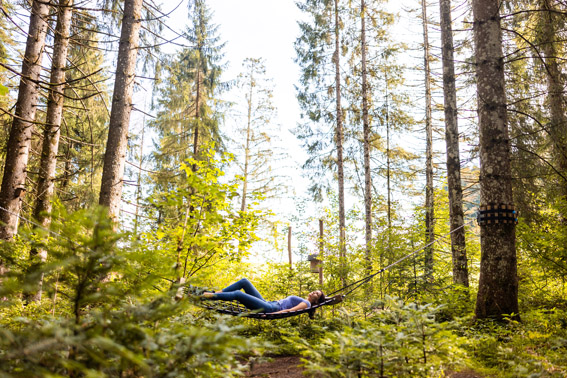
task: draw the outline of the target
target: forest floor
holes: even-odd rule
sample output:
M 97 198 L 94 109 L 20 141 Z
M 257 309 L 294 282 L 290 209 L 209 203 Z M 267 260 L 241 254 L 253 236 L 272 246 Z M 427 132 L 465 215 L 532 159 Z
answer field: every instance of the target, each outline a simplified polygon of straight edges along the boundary
M 246 377 L 269 378 L 304 378 L 303 370 L 299 356 L 275 356 L 269 361 L 260 363 L 252 364 Z M 455 372 L 446 372 L 448 378 L 483 378 L 485 377 L 471 370 L 465 370 L 467 371 Z

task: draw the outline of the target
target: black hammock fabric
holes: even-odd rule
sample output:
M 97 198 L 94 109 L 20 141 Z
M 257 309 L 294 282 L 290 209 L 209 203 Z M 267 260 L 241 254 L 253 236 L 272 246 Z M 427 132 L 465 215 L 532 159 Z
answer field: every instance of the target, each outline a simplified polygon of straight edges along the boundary
M 295 311 L 291 311 L 280 313 L 271 313 L 257 312 L 249 309 L 236 301 L 227 301 L 203 299 L 200 304 L 201 307 L 221 313 L 235 316 L 239 316 L 257 319 L 269 320 L 286 318 L 300 315 L 308 312 L 310 318 L 313 318 L 317 308 L 327 305 L 333 305 L 342 301 L 344 297 L 343 295 L 335 295 L 335 296 L 328 298 L 323 302 L 319 304 L 311 306 L 311 308 L 303 309 Z

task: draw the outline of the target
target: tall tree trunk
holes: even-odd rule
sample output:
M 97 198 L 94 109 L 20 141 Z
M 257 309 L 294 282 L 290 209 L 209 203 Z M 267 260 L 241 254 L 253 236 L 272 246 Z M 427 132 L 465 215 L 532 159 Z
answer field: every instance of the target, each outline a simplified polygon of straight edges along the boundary
M 199 138 L 200 116 L 200 97 L 201 93 L 200 82 L 201 81 L 200 76 L 201 70 L 198 64 L 197 71 L 197 81 L 195 105 L 195 127 L 194 131 L 193 152 L 193 158 L 197 160 L 198 148 Z M 193 170 L 194 172 L 196 167 L 195 165 Z
M 550 113 L 549 135 L 554 149 L 554 160 L 558 169 L 563 175 L 567 175 L 567 115 L 565 114 L 564 95 L 564 82 L 561 70 L 558 61 L 558 51 L 556 46 L 557 32 L 557 23 L 560 22 L 558 15 L 554 13 L 555 11 L 552 0 L 541 0 L 541 8 L 548 11 L 540 13 L 543 18 L 542 24 L 544 61 L 546 69 L 548 93 L 547 97 Z M 567 182 L 564 178 L 559 185 L 559 196 L 563 201 L 567 201 Z M 561 215 L 563 220 L 567 222 L 567 209 L 561 207 L 565 209 Z M 563 206 L 567 206 L 567 202 L 564 202 Z
M 513 204 L 510 162 L 510 142 L 508 132 L 503 53 L 499 9 L 501 4 L 499 0 L 473 0 L 474 30 L 478 109 L 479 114 L 480 148 L 480 165 L 481 205 Z M 481 225 L 481 259 L 479 287 L 475 312 L 477 318 L 501 317 L 505 314 L 518 314 L 518 286 L 514 223 L 493 222 Z
M 334 0 L 334 11 L 335 22 L 334 26 L 335 36 L 335 49 L 333 57 L 335 65 L 335 80 L 336 102 L 336 136 L 337 156 L 339 211 L 339 249 L 341 269 L 341 280 L 344 285 L 346 282 L 346 235 L 345 231 L 346 227 L 345 215 L 344 192 L 344 179 L 343 156 L 343 123 L 341 103 L 341 86 L 340 63 L 340 34 L 339 11 L 339 0 Z
M 453 272 L 453 283 L 469 287 L 464 223 L 463 198 L 461 180 L 457 102 L 456 86 L 454 68 L 454 50 L 452 30 L 451 0 L 440 0 L 440 17 L 442 45 L 443 82 L 444 98 L 445 131 L 447 168 L 448 190 L 450 213 L 451 244 Z
M 142 176 L 143 154 L 144 138 L 145 134 L 146 120 L 145 116 L 143 117 L 142 126 L 141 137 L 139 153 L 138 166 L 137 184 L 136 191 L 136 206 L 134 224 L 134 235 L 138 236 L 139 216 L 139 211 L 142 194 Z
M 362 108 L 363 130 L 364 167 L 365 181 L 364 197 L 365 203 L 365 225 L 366 259 L 366 268 L 369 274 L 372 269 L 371 262 L 372 219 L 372 186 L 370 164 L 370 138 L 369 109 L 368 98 L 369 92 L 368 88 L 366 58 L 367 49 L 366 40 L 366 27 L 365 23 L 366 7 L 365 0 L 361 0 L 361 37 L 362 91 Z
M 25 188 L 27 173 L 27 167 L 33 127 L 35 119 L 39 94 L 39 83 L 42 58 L 44 50 L 47 30 L 47 19 L 50 7 L 48 2 L 34 0 L 32 5 L 28 35 L 26 45 L 26 49 L 22 65 L 22 70 L 16 107 L 8 142 L 3 178 L 0 190 L 0 239 L 11 240 L 17 231 L 18 218 L 21 208 L 21 202 L 25 193 Z
M 385 102 L 386 112 L 385 116 L 386 122 L 386 170 L 387 192 L 387 244 L 386 249 L 388 256 L 392 256 L 392 209 L 391 186 L 391 171 L 390 136 L 389 109 L 389 85 L 387 73 L 385 73 Z M 387 278 L 390 273 L 391 272 L 387 271 L 380 275 L 381 299 L 383 299 L 385 294 L 385 282 L 389 281 Z M 384 251 L 380 257 L 380 268 L 384 268 L 385 264 Z
M 427 7 L 426 1 L 422 0 L 422 15 L 423 27 L 424 49 L 425 94 L 425 120 L 426 142 L 426 171 L 425 226 L 425 241 L 427 246 L 425 252 L 425 274 L 427 283 L 432 280 L 433 272 L 433 247 L 432 243 L 434 240 L 434 195 L 432 146 L 433 142 L 432 135 L 431 77 L 430 66 L 430 54 L 428 36 Z
M 138 49 L 141 18 L 142 0 L 125 0 L 121 34 L 116 70 L 116 77 L 114 87 L 109 127 L 109 132 L 104 161 L 99 204 L 109 207 L 109 214 L 112 219 L 117 222 L 119 215 L 123 183 L 124 168 L 126 156 L 128 131 L 129 124 L 132 107 L 132 100 L 135 77 L 135 72 Z
M 248 175 L 250 156 L 250 151 L 252 112 L 252 101 L 254 86 L 254 69 L 255 65 L 252 65 L 250 72 L 250 83 L 249 96 L 247 102 L 248 109 L 247 110 L 247 127 L 246 131 L 245 154 L 244 158 L 243 181 L 241 211 L 245 211 L 246 207 L 246 202 L 248 179 Z
M 385 75 L 385 104 L 386 112 L 385 116 L 386 122 L 386 167 L 387 189 L 387 214 L 388 236 L 389 243 L 390 243 L 392 223 L 391 204 L 391 167 L 390 144 L 390 134 L 389 111 L 389 85 L 387 73 Z M 388 249 L 390 248 L 390 244 L 388 244 Z
M 57 22 L 55 32 L 54 47 L 47 107 L 46 123 L 44 132 L 37 187 L 37 198 L 33 214 L 35 220 L 44 229 L 49 228 L 51 221 L 52 201 L 54 193 L 54 182 L 56 169 L 64 100 L 63 94 L 66 81 L 65 72 L 73 10 L 73 0 L 60 0 L 58 5 Z M 36 263 L 43 263 L 47 257 L 47 249 L 32 247 L 30 253 L 33 269 L 37 268 Z M 42 278 L 40 278 L 37 292 L 31 299 L 40 301 L 42 294 Z M 39 256 L 39 262 L 34 262 L 35 256 Z

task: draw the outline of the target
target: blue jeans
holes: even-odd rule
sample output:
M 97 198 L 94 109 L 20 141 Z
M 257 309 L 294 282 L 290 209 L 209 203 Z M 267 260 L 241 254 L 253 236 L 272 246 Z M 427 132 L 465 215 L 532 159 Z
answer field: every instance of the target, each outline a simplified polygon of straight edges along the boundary
M 211 299 L 216 300 L 230 301 L 235 300 L 239 302 L 249 309 L 254 310 L 262 310 L 267 313 L 275 312 L 280 310 L 280 307 L 277 301 L 265 301 L 258 291 L 248 279 L 244 278 L 223 289 L 221 293 L 215 293 Z M 242 288 L 245 292 L 241 291 Z

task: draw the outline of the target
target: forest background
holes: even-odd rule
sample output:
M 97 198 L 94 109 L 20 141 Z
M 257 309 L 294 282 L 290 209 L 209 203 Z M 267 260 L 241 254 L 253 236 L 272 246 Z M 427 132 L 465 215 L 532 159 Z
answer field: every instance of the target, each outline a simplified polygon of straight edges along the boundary
M 112 1 L 3 1 L 0 35 L 0 132 L 1 148 L 0 229 L 0 375 L 5 376 L 239 376 L 265 355 L 302 355 L 305 373 L 329 376 L 447 376 L 462 371 L 477 376 L 565 376 L 566 321 L 565 308 L 567 153 L 564 80 L 565 8 L 564 1 L 512 1 L 414 2 L 303 0 L 295 3 L 195 1 L 159 4 L 140 0 Z M 220 288 L 241 277 L 251 278 L 267 299 L 306 294 L 317 288 L 346 295 L 344 303 L 319 310 L 314 321 L 302 316 L 272 322 L 223 317 L 200 307 L 199 288 Z M 224 19 L 213 16 L 222 7 L 239 23 L 251 23 L 262 42 L 255 43 L 235 31 L 222 35 Z M 229 47 L 238 37 L 260 48 L 250 57 Z M 284 9 L 292 7 L 297 27 L 277 30 Z M 270 11 L 270 16 L 245 10 Z

